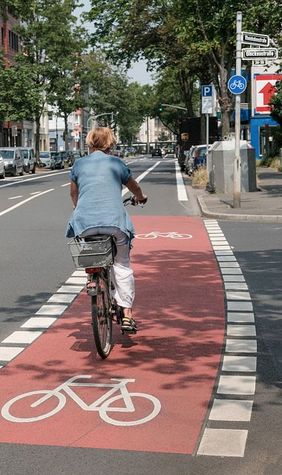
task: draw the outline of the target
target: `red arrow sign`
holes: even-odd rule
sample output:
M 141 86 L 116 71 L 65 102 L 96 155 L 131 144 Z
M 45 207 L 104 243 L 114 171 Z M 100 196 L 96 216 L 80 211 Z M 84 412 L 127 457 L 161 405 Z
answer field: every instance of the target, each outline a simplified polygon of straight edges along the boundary
M 272 97 L 276 91 L 276 87 L 272 84 L 269 82 L 258 92 L 261 93 L 262 93 L 264 97 L 263 102 L 265 105 L 269 105 L 270 101 Z

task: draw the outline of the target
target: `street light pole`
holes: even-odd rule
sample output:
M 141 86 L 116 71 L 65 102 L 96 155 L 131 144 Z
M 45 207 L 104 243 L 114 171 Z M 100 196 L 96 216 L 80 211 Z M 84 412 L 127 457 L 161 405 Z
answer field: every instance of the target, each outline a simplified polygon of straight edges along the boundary
M 241 110 L 240 112 L 241 97 L 239 93 L 235 97 L 235 147 L 234 168 L 233 172 L 234 176 L 233 201 L 233 208 L 241 208 L 241 168 L 240 145 L 241 116 L 240 118 Z M 241 75 L 241 48 L 242 40 L 241 36 L 242 28 L 242 12 L 238 11 L 236 17 L 236 75 Z
M 149 116 L 147 116 L 147 140 L 146 153 L 149 154 L 150 152 L 150 139 L 149 124 Z
M 113 121 L 114 113 L 112 112 L 108 113 L 103 113 L 93 116 L 91 115 L 87 120 L 87 128 L 88 132 L 90 128 L 89 124 L 91 120 L 95 122 L 96 122 L 97 119 L 102 116 L 109 115 L 110 115 L 112 119 L 112 123 Z

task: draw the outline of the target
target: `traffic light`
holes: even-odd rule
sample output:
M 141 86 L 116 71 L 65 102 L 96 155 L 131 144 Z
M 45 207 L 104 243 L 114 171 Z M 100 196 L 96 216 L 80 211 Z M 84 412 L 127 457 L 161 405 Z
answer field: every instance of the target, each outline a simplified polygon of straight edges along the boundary
M 158 111 L 161 112 L 163 111 L 163 107 L 161 103 L 158 108 Z

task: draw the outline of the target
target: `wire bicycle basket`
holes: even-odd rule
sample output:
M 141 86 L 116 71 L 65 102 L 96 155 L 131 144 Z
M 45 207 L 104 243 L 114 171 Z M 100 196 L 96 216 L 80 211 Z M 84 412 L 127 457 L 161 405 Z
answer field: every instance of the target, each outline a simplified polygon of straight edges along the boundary
M 113 264 L 114 260 L 114 244 L 113 237 L 109 235 L 99 235 L 95 236 L 87 237 L 86 240 L 82 238 L 74 238 L 70 239 L 68 243 L 74 264 L 76 268 L 97 267 L 107 267 Z

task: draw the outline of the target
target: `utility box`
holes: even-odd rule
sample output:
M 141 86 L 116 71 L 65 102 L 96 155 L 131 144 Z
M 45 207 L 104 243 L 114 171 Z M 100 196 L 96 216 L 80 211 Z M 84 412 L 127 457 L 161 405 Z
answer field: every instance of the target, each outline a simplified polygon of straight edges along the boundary
M 207 171 L 208 170 L 210 188 L 219 193 L 233 193 L 234 173 L 235 139 L 217 142 L 212 145 L 209 151 Z M 240 143 L 241 169 L 241 192 L 248 192 L 257 191 L 256 178 L 256 164 L 255 149 L 246 141 L 241 140 Z

